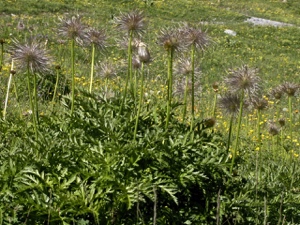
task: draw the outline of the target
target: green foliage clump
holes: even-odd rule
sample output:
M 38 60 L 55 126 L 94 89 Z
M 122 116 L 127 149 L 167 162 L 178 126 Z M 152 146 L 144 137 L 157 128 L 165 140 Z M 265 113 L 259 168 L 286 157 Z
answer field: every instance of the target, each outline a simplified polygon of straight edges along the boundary
M 153 214 L 156 210 L 158 223 L 179 223 L 183 221 L 214 221 L 213 213 L 217 208 L 216 196 L 219 190 L 225 190 L 225 185 L 224 181 L 229 179 L 225 162 L 227 154 L 221 146 L 222 140 L 220 136 L 205 130 L 203 126 L 199 123 L 195 131 L 190 132 L 190 128 L 171 117 L 169 131 L 164 130 L 164 115 L 159 109 L 157 112 L 147 111 L 145 107 L 141 112 L 136 141 L 132 141 L 135 116 L 133 112 L 134 102 L 127 100 L 121 115 L 117 116 L 122 98 L 106 99 L 99 96 L 82 93 L 75 103 L 77 109 L 72 117 L 67 112 L 58 116 L 47 116 L 41 117 L 38 142 L 32 139 L 32 130 L 21 123 L 13 127 L 11 122 L 2 121 L 2 132 L 8 135 L 2 137 L 1 166 L 1 213 L 4 223 L 12 219 L 19 223 L 24 222 L 39 224 L 47 222 L 51 224 L 63 223 L 67 224 L 77 221 L 88 221 L 93 224 L 132 224 L 138 221 L 148 224 L 154 221 Z M 65 100 L 67 106 L 69 100 Z

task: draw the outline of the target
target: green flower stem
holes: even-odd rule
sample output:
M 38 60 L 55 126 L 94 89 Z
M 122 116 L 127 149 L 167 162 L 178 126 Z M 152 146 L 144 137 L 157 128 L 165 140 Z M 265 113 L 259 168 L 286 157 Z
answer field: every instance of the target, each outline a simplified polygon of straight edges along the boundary
M 92 45 L 92 55 L 91 66 L 90 81 L 89 93 L 93 92 L 92 91 L 93 78 L 94 74 L 94 68 L 95 52 L 95 46 L 93 42 Z
M 281 127 L 280 132 L 280 140 L 281 146 L 283 150 L 283 153 L 285 153 L 284 144 L 283 140 L 284 141 L 283 137 L 284 139 L 283 127 Z
M 62 59 L 62 49 L 61 51 L 62 47 L 62 44 L 59 44 L 58 50 L 59 60 L 60 65 L 62 65 L 63 60 Z
M 261 124 L 260 126 L 261 118 L 261 110 L 258 109 L 257 112 L 257 139 L 259 155 L 259 177 L 261 177 L 261 157 L 262 159 L 261 154 L 261 144 L 262 146 L 261 137 Z
M 195 85 L 195 46 L 193 43 L 191 50 L 191 61 L 192 69 L 191 73 L 192 79 L 192 100 L 191 98 L 192 104 L 192 110 L 191 131 L 193 130 L 194 119 L 195 103 L 195 89 L 194 91 Z
M 3 64 L 3 60 L 4 48 L 4 43 L 1 43 L 1 53 L 0 57 L 1 55 L 0 62 L 0 68 Z
M 243 111 L 244 99 L 244 92 L 242 92 L 241 97 L 239 113 L 238 118 L 238 123 L 236 136 L 234 148 L 232 160 L 230 169 L 230 173 L 232 173 L 233 168 L 235 161 L 235 160 L 237 153 L 239 137 L 241 128 L 242 115 Z
M 73 115 L 74 109 L 75 92 L 75 40 L 73 39 L 71 39 L 71 68 L 72 82 L 71 93 L 72 91 L 71 98 L 71 116 Z
M 34 74 L 33 78 L 34 76 L 33 82 L 34 82 L 33 86 L 34 84 L 33 91 L 34 95 L 33 98 L 34 96 L 35 111 L 34 110 L 35 114 L 36 120 L 37 125 L 39 125 L 39 117 L 38 102 L 37 86 L 37 76 L 35 72 Z
M 142 103 L 143 99 L 144 91 L 144 63 L 142 63 L 141 66 L 141 81 L 140 96 L 139 100 L 138 111 L 137 113 L 135 126 L 134 133 L 134 141 L 136 138 L 136 136 L 138 124 L 141 108 Z
M 215 92 L 214 95 L 213 109 L 213 116 L 215 119 L 216 115 L 216 111 L 217 99 L 217 92 Z
M 34 104 L 32 100 L 32 96 L 30 82 L 30 78 L 29 63 L 27 66 L 27 83 L 29 98 L 30 102 L 30 106 L 32 114 L 34 129 L 36 140 L 38 139 L 37 129 L 36 116 L 34 108 Z
M 17 88 L 15 80 L 13 80 L 13 85 L 15 96 L 17 103 L 20 117 L 22 117 L 21 107 L 20 106 L 18 94 L 17 92 Z
M 292 154 L 291 153 L 291 157 L 292 163 L 291 161 L 292 165 L 291 178 L 290 186 L 290 190 L 292 190 L 293 189 L 294 177 L 295 172 L 296 168 L 296 164 L 294 159 L 294 155 Z
M 106 77 L 104 81 L 104 89 L 105 93 L 104 91 L 105 95 L 106 96 L 107 96 L 108 90 L 108 78 Z
M 56 81 L 53 95 L 52 102 L 54 103 L 57 91 L 58 84 L 59 80 L 59 69 L 57 69 L 56 74 Z
M 127 54 L 128 54 L 127 57 L 128 64 L 127 71 L 126 83 L 125 84 L 124 94 L 121 105 L 120 106 L 120 112 L 121 114 L 124 105 L 127 94 L 128 84 L 130 81 L 130 87 L 132 87 L 132 45 L 132 39 L 133 33 L 131 30 L 129 33 L 128 49 Z
M 278 102 L 276 102 L 275 105 L 276 109 L 275 114 L 276 112 L 276 118 L 278 119 L 280 116 L 280 108 L 278 104 L 280 103 Z
M 290 124 L 294 123 L 293 122 L 292 119 L 292 96 L 289 96 L 288 98 L 289 110 Z
M 134 32 L 130 31 L 129 35 L 130 39 L 129 37 L 128 50 L 128 72 L 130 80 L 130 90 L 132 94 L 133 92 L 133 78 L 132 69 L 133 71 L 132 66 L 132 45 L 133 33 Z
M 166 126 L 166 130 L 168 127 L 170 116 L 171 107 L 172 101 L 172 95 L 173 87 L 172 89 L 173 79 L 172 73 L 173 67 L 173 59 L 174 51 L 173 49 L 169 49 L 168 52 L 168 98 L 167 111 Z
M 292 131 L 293 125 L 293 119 L 292 104 L 292 96 L 288 96 L 288 100 L 289 114 L 290 124 L 289 122 L 290 127 L 290 131 L 291 141 L 293 137 L 293 129 Z
M 188 77 L 187 75 L 185 81 L 185 85 L 184 100 L 184 105 L 183 114 L 182 121 L 185 122 L 186 116 L 187 106 L 187 102 L 188 86 Z
M 137 82 L 138 84 L 137 77 L 137 70 L 135 70 L 134 73 L 134 89 L 133 87 L 134 95 L 134 99 L 136 103 L 137 95 L 137 84 L 138 86 Z
M 260 149 L 261 143 L 261 133 L 260 135 L 261 131 L 261 124 L 260 126 L 261 118 L 261 110 L 257 110 L 257 138 L 258 146 Z
M 8 103 L 9 93 L 10 88 L 13 74 L 11 73 L 10 73 L 8 82 L 7 87 L 7 91 L 5 99 L 5 104 L 3 112 L 3 120 L 7 119 L 6 118 L 7 107 Z M 11 67 L 11 71 L 12 71 L 14 67 L 14 63 L 12 59 Z
M 230 119 L 229 129 L 227 142 L 227 146 L 226 149 L 228 153 L 229 151 L 230 145 L 232 133 L 232 128 L 234 116 L 232 115 Z

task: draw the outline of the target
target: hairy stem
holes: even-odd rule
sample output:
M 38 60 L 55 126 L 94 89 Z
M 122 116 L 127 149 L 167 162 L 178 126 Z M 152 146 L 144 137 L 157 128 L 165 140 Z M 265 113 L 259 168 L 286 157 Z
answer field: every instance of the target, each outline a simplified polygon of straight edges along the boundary
M 56 96 L 57 90 L 59 79 L 59 69 L 56 69 L 56 79 L 55 86 L 52 99 L 53 104 L 55 102 L 55 98 Z
M 186 116 L 187 106 L 187 102 L 188 86 L 188 76 L 186 76 L 185 81 L 185 85 L 184 100 L 184 105 L 183 114 L 182 121 L 185 122 Z
M 260 125 L 261 119 L 261 110 L 258 109 L 257 112 L 257 141 L 258 145 L 259 157 L 259 176 L 261 180 L 261 144 L 262 146 L 261 137 L 261 123 Z
M 233 114 L 230 119 L 229 129 L 227 143 L 227 147 L 226 148 L 227 152 L 229 152 L 231 139 L 232 134 L 232 130 L 233 120 L 234 119 Z
M 216 114 L 216 110 L 217 100 L 217 92 L 215 92 L 214 95 L 213 109 L 213 116 L 215 119 Z
M 3 60 L 4 48 L 4 43 L 1 43 L 1 51 L 0 58 L 1 56 L 0 61 L 0 68 L 1 68 L 3 64 Z
M 292 129 L 293 125 L 293 119 L 292 104 L 292 96 L 288 96 L 288 100 L 289 114 L 290 124 L 289 122 L 290 128 L 290 132 L 291 140 L 293 140 L 293 133 Z
M 133 33 L 131 30 L 129 33 L 129 37 L 127 53 L 127 63 L 128 61 L 127 70 L 127 74 L 126 81 L 125 85 L 124 94 L 120 108 L 120 112 L 121 114 L 124 105 L 127 94 L 128 84 L 130 81 L 130 88 L 132 85 L 132 39 Z
M 95 46 L 93 42 L 92 45 L 92 53 L 91 66 L 90 81 L 89 93 L 93 92 L 92 91 L 92 87 L 94 74 L 94 68 L 95 52 Z
M 238 148 L 239 138 L 241 127 L 242 115 L 243 111 L 244 99 L 244 93 L 242 92 L 241 96 L 239 112 L 238 119 L 238 123 L 236 136 L 234 148 L 232 159 L 230 171 L 231 174 L 233 169 L 235 161 L 235 160 L 237 153 Z
M 8 101 L 10 88 L 13 74 L 12 73 L 12 72 L 10 72 L 10 74 L 7 86 L 7 91 L 5 99 L 5 104 L 3 112 L 3 120 L 7 119 L 6 118 L 6 116 Z M 13 71 L 14 65 L 14 63 L 12 59 L 11 67 L 11 71 L 12 71 Z
M 71 116 L 73 115 L 74 109 L 75 92 L 75 41 L 73 38 L 71 41 L 71 65 L 72 81 L 72 85 L 71 89 L 72 87 L 71 93 L 72 91 L 71 110 Z
M 140 95 L 138 107 L 138 110 L 136 118 L 134 133 L 134 141 L 136 138 L 137 129 L 138 125 L 139 119 L 141 108 L 142 103 L 143 99 L 144 85 L 144 73 L 143 75 L 144 69 L 144 63 L 142 63 L 141 72 L 141 82 Z
M 174 51 L 173 49 L 169 49 L 168 52 L 168 80 L 167 78 L 168 86 L 168 98 L 167 111 L 166 126 L 166 130 L 168 127 L 170 116 L 171 106 L 172 102 L 172 98 L 173 86 L 172 88 L 173 82 L 173 77 L 172 73 L 173 67 L 173 57 Z
M 30 81 L 30 76 L 29 63 L 27 66 L 27 85 L 29 97 L 31 113 L 33 121 L 34 129 L 36 140 L 38 139 L 37 128 L 36 118 L 35 113 L 33 101 L 32 97 Z
M 35 109 L 35 114 L 37 125 L 39 125 L 39 117 L 38 102 L 37 86 L 37 76 L 35 72 L 34 75 L 34 80 L 33 78 L 34 84 L 32 85 L 34 85 L 33 89 L 34 97 L 33 95 L 34 99 Z
M 193 43 L 191 51 L 191 61 L 192 69 L 191 73 L 192 81 L 192 100 L 191 98 L 192 104 L 192 110 L 191 127 L 191 132 L 193 129 L 194 121 L 195 101 L 195 89 L 194 91 L 195 85 L 195 46 Z

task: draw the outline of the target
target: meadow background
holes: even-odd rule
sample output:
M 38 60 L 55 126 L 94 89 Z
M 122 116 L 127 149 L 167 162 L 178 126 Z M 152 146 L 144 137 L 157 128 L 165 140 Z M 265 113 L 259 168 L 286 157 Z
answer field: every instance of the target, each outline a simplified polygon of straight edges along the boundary
M 184 0 L 97 0 L 59 0 L 1 0 L 0 5 L 0 33 L 1 55 L 0 88 L 1 111 L 0 128 L 0 224 L 226 224 L 300 224 L 300 208 L 299 127 L 299 96 L 300 2 L 296 0 L 219 0 L 192 1 Z M 194 53 L 195 69 L 191 67 L 191 51 L 187 48 L 177 48 L 184 38 L 172 35 L 182 28 L 185 32 L 187 27 L 195 29 L 209 41 Z M 101 33 L 98 37 L 101 42 L 94 52 L 91 38 L 87 44 L 77 36 L 70 36 L 75 31 L 62 32 L 72 20 L 76 23 L 84 24 L 83 31 L 93 28 Z M 133 39 L 128 38 L 130 32 L 121 26 L 132 13 L 136 13 L 147 21 L 140 35 L 133 34 Z M 278 27 L 253 25 L 244 21 L 253 16 L 288 23 L 294 25 Z M 150 51 L 151 59 L 140 63 L 141 55 L 134 54 L 141 49 Z M 32 46 L 36 42 L 36 49 L 43 49 L 33 57 L 25 54 Z M 236 36 L 223 33 L 226 29 L 235 30 Z M 191 78 L 191 73 L 195 73 L 194 92 Z M 94 75 L 91 87 L 91 71 Z M 136 37 L 140 39 L 135 46 Z

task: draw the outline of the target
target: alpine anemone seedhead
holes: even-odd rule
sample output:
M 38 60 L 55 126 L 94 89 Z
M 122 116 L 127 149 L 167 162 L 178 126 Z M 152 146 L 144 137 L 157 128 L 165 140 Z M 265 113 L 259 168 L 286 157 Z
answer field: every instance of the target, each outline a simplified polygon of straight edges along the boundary
M 219 90 L 219 86 L 218 82 L 214 82 L 212 85 L 212 87 L 214 91 L 214 92 L 218 92 Z
M 286 123 L 286 120 L 284 118 L 280 118 L 279 117 L 278 122 L 281 127 L 284 127 Z
M 141 68 L 141 62 L 138 56 L 134 56 L 132 59 L 132 65 L 133 69 L 137 69 L 136 70 Z
M 188 46 L 194 45 L 196 49 L 202 50 L 202 51 L 206 49 L 209 44 L 209 38 L 206 32 L 199 28 L 194 28 L 187 25 L 185 25 L 181 30 L 182 33 Z
M 190 75 L 192 72 L 193 68 L 192 61 L 188 58 L 179 58 L 174 68 L 175 75 L 176 74 L 186 76 Z M 194 74 L 197 76 L 201 74 L 200 69 L 199 67 L 195 67 L 194 70 Z
M 96 48 L 103 49 L 106 47 L 106 41 L 107 37 L 104 30 L 98 30 L 91 28 L 87 33 L 87 39 L 89 44 L 94 44 Z
M 33 39 L 23 44 L 18 41 L 19 40 L 14 39 L 12 42 L 13 44 L 10 50 L 9 50 L 12 56 L 12 58 L 16 63 L 19 69 L 20 70 L 27 71 L 28 69 L 33 73 L 40 72 L 38 73 L 43 73 L 48 71 L 50 66 L 51 60 L 49 56 L 48 51 L 35 39 Z
M 145 18 L 143 12 L 135 10 L 136 11 L 134 11 L 127 13 L 122 13 L 120 16 L 115 18 L 115 22 L 120 29 L 125 31 L 128 33 L 132 32 L 133 33 L 139 35 L 140 35 L 145 32 L 144 31 L 146 26 Z
M 203 119 L 202 124 L 203 122 L 204 128 L 209 128 L 213 127 L 216 123 L 216 119 L 211 117 L 212 118 L 209 118 Z
M 238 95 L 233 93 L 229 93 L 231 92 L 227 93 L 219 99 L 219 106 L 223 111 L 225 114 L 233 116 L 237 116 L 239 112 L 240 108 L 240 99 Z
M 168 51 L 170 50 L 174 51 L 178 51 L 178 52 L 182 50 L 186 47 L 184 41 L 183 33 L 178 29 L 165 29 L 160 31 L 162 32 L 158 38 L 158 44 L 164 47 L 164 49 Z
M 63 37 L 70 40 L 75 40 L 78 44 L 82 45 L 83 43 L 87 38 L 87 25 L 83 24 L 81 21 L 81 17 L 79 16 L 74 16 L 69 19 L 60 19 L 61 24 L 60 25 L 58 29 L 58 34 Z
M 21 20 L 20 20 L 17 25 L 17 30 L 21 31 L 25 30 L 26 27 L 23 21 Z
M 254 68 L 250 68 L 246 65 L 243 65 L 243 66 L 235 70 L 230 70 L 227 78 L 225 78 L 225 82 L 228 86 L 229 90 L 234 93 L 239 93 L 242 91 L 247 94 L 250 96 L 248 97 L 253 97 L 257 96 L 260 90 L 260 83 L 261 79 L 257 76 L 258 70 Z
M 251 104 L 254 108 L 258 110 L 262 110 L 266 109 L 268 105 L 268 101 L 265 98 L 261 97 L 260 98 L 256 97 L 252 99 Z
M 100 78 L 109 79 L 113 78 L 113 77 L 117 76 L 117 73 L 116 66 L 112 64 L 112 63 L 108 61 L 105 61 L 101 63 L 96 65 L 96 73 Z
M 137 49 L 137 52 L 140 62 L 145 63 L 149 63 L 151 60 L 151 58 L 149 50 L 146 44 L 142 42 L 140 42 Z
M 269 121 L 268 127 L 268 131 L 270 135 L 274 136 L 279 134 L 280 130 L 280 128 L 278 128 L 278 127 L 272 120 L 270 123 Z
M 270 95 L 274 97 L 274 98 L 278 100 L 281 99 L 283 92 L 282 87 L 280 86 L 276 86 L 278 87 L 273 88 L 270 93 Z
M 297 84 L 289 82 L 286 82 L 281 85 L 281 90 L 285 93 L 290 97 L 296 96 L 295 95 L 300 86 L 298 85 L 300 84 Z

